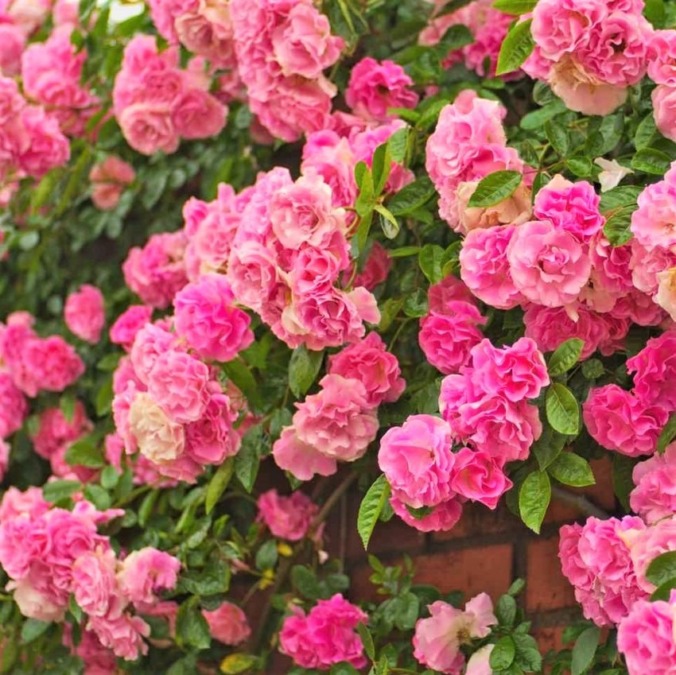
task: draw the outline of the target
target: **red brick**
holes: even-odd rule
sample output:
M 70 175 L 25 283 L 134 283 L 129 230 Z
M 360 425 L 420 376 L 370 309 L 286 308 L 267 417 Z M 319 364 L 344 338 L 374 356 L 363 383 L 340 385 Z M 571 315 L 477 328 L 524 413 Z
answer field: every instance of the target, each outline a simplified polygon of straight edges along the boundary
M 467 504 L 464 508 L 462 517 L 456 526 L 451 531 L 434 533 L 433 541 L 450 541 L 474 537 L 480 537 L 491 534 L 500 534 L 508 532 L 526 533 L 527 531 L 519 519 L 515 517 L 503 503 L 494 512 L 480 504 Z
M 526 607 L 528 612 L 540 612 L 546 610 L 571 607 L 576 605 L 573 589 L 568 580 L 563 576 L 558 555 L 558 538 L 533 540 L 528 543 L 527 558 Z
M 548 627 L 536 628 L 533 632 L 533 636 L 538 642 L 539 647 L 543 655 L 547 654 L 548 651 L 552 650 L 559 651 L 564 647 L 563 636 L 564 626 L 554 626 L 552 627 Z

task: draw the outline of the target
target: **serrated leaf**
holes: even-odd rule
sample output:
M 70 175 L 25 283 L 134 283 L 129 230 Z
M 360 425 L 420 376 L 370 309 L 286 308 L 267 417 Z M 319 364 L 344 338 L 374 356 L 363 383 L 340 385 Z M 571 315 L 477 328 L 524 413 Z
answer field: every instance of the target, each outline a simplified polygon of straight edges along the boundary
M 311 351 L 302 345 L 293 351 L 289 364 L 288 374 L 289 382 L 289 386 L 293 394 L 298 398 L 304 395 L 312 385 L 321 367 L 323 359 L 323 351 Z
M 559 454 L 548 468 L 549 474 L 562 484 L 575 487 L 583 487 L 595 484 L 595 480 L 592 469 L 587 461 L 582 457 L 571 452 L 567 452 Z
M 661 176 L 668 171 L 670 164 L 670 157 L 665 153 L 653 148 L 648 147 L 639 149 L 633 157 L 631 161 L 631 168 L 637 171 L 641 171 L 649 174 Z
M 420 251 L 418 257 L 419 266 L 428 281 L 432 284 L 439 282 L 443 277 L 443 267 L 446 261 L 446 256 L 445 251 L 442 247 L 435 244 L 426 244 Z
M 69 497 L 76 492 L 82 489 L 82 485 L 79 481 L 71 480 L 59 480 L 46 483 L 43 488 L 43 496 L 46 501 L 53 503 L 57 502 Z
M 579 406 L 577 401 L 571 391 L 564 385 L 558 382 L 553 384 L 548 388 L 545 399 L 545 404 L 547 419 L 552 428 L 560 433 L 567 435 L 577 435 L 579 431 Z
M 246 491 L 250 493 L 257 477 L 260 463 L 260 447 L 262 444 L 263 434 L 260 426 L 256 426 L 248 431 L 243 437 L 240 449 L 235 458 L 234 464 L 235 474 L 244 487 Z
M 531 29 L 532 19 L 515 22 L 510 28 L 501 46 L 498 57 L 496 71 L 496 75 L 501 75 L 512 72 L 518 69 L 528 57 L 531 53 L 534 47 L 534 41 L 531 34 Z
M 578 338 L 571 338 L 562 343 L 553 353 L 549 360 L 548 367 L 548 371 L 551 377 L 555 377 L 568 371 L 578 362 L 584 347 L 584 341 Z
M 504 636 L 496 642 L 490 654 L 489 661 L 490 665 L 493 670 L 501 670 L 509 668 L 513 663 L 516 653 L 516 646 L 511 636 Z
M 630 228 L 632 214 L 636 207 L 634 206 L 627 206 L 616 209 L 608 217 L 604 226 L 604 235 L 613 246 L 621 246 L 625 244 L 633 237 Z
M 571 660 L 571 675 L 581 675 L 591 666 L 598 647 L 600 636 L 600 628 L 593 626 L 583 631 L 576 641 L 572 651 Z
M 520 515 L 525 525 L 537 533 L 539 532 L 551 498 L 551 485 L 549 477 L 546 472 L 538 471 L 533 471 L 524 481 L 519 491 L 519 509 Z
M 424 176 L 407 185 L 400 190 L 388 201 L 387 205 L 391 213 L 396 216 L 402 216 L 410 214 L 422 207 L 431 200 L 435 193 L 434 185 L 428 177 Z
M 381 474 L 369 488 L 360 505 L 357 520 L 357 529 L 365 550 L 366 550 L 370 539 L 381 512 L 390 495 L 390 486 L 385 476 Z
M 179 642 L 197 649 L 206 649 L 210 646 L 211 638 L 209 627 L 203 615 L 193 600 L 189 600 L 180 606 L 177 614 L 176 625 L 176 634 Z
M 375 661 L 376 657 L 376 653 L 373 638 L 366 624 L 361 621 L 357 626 L 357 631 L 361 639 L 364 650 L 367 656 L 371 661 Z
M 210 514 L 228 485 L 234 472 L 235 460 L 231 457 L 226 459 L 216 471 L 212 477 L 207 488 L 205 500 L 205 510 L 207 514 Z
M 482 179 L 478 184 L 475 190 L 468 201 L 468 207 L 489 207 L 497 204 L 510 197 L 522 182 L 523 177 L 520 172 L 508 170 L 504 170 L 491 173 Z

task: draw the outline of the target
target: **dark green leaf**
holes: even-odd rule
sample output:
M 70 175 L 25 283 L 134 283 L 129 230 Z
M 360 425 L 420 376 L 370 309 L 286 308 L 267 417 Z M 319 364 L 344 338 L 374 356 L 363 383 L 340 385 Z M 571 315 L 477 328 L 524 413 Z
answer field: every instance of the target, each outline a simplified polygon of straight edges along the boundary
M 380 475 L 370 487 L 360 504 L 357 521 L 357 529 L 365 549 L 367 549 L 369 541 L 382 510 L 390 495 L 390 487 L 384 475 Z
M 573 157 L 566 160 L 566 166 L 576 177 L 587 177 L 591 175 L 593 171 L 593 166 L 591 160 L 586 157 Z
M 676 579 L 676 551 L 670 551 L 660 555 L 651 561 L 646 572 L 646 576 L 649 581 L 656 586 L 660 586 L 665 583 Z
M 46 483 L 43 488 L 43 495 L 46 501 L 53 503 L 57 502 L 69 497 L 76 492 L 82 489 L 82 485 L 79 481 L 71 480 L 59 480 Z
M 548 389 L 546 394 L 545 403 L 547 418 L 553 429 L 563 434 L 570 435 L 577 435 L 579 431 L 579 406 L 577 401 L 571 391 L 564 385 L 558 382 L 552 384 Z
M 426 175 L 409 184 L 404 187 L 391 198 L 388 203 L 388 207 L 392 214 L 396 216 L 401 216 L 410 214 L 425 205 L 435 195 L 435 189 L 430 179 Z
M 634 170 L 655 175 L 662 176 L 669 168 L 671 162 L 668 155 L 661 151 L 649 147 L 638 150 L 631 161 L 631 166 Z
M 21 640 L 24 645 L 34 641 L 46 632 L 53 623 L 41 621 L 32 618 L 28 618 L 24 622 L 21 628 Z
M 263 405 L 259 387 L 250 369 L 244 362 L 239 359 L 221 364 L 221 368 L 226 377 L 230 380 L 243 392 L 249 403 L 257 409 L 260 409 Z
M 298 398 L 304 395 L 312 385 L 321 367 L 323 359 L 323 351 L 309 351 L 303 344 L 293 351 L 289 364 L 289 386 L 293 394 Z
M 501 625 L 509 627 L 513 626 L 515 619 L 516 619 L 517 607 L 515 599 L 510 595 L 502 595 L 500 598 L 496 606 L 496 615 Z
M 667 423 L 661 432 L 658 438 L 656 447 L 657 453 L 664 453 L 667 447 L 676 437 L 676 413 L 672 413 Z
M 628 207 L 622 207 L 617 209 L 610 214 L 604 226 L 604 234 L 609 241 L 614 246 L 621 246 L 627 243 L 631 239 L 632 235 L 630 230 L 631 216 L 636 207 L 630 206 Z
M 278 559 L 277 542 L 273 539 L 269 539 L 263 543 L 261 547 L 258 550 L 255 558 L 256 568 L 262 571 L 268 569 L 274 569 Z
M 528 476 L 521 486 L 519 493 L 519 507 L 520 515 L 524 523 L 535 532 L 539 533 L 541 525 L 544 519 L 551 497 L 551 486 L 549 478 L 546 472 L 536 471 L 528 475 Z
M 534 130 L 543 127 L 547 121 L 566 111 L 566 106 L 561 100 L 557 99 L 548 103 L 541 108 L 528 113 L 521 118 L 519 125 L 523 130 Z
M 261 449 L 263 438 L 262 430 L 260 426 L 256 426 L 251 429 L 244 435 L 240 449 L 235 458 L 235 474 L 247 492 L 251 492 L 257 476 L 259 468 Z
M 576 641 L 572 651 L 571 662 L 571 675 L 581 675 L 591 666 L 598 647 L 600 636 L 600 629 L 594 626 L 587 629 L 580 635 Z
M 612 453 L 612 459 L 613 471 L 612 476 L 614 493 L 626 511 L 630 511 L 629 499 L 629 495 L 634 488 L 632 476 L 635 461 L 628 457 L 617 453 Z
M 428 303 L 427 294 L 422 289 L 418 289 L 407 297 L 404 303 L 403 308 L 404 314 L 409 317 L 414 318 L 419 318 L 426 315 L 428 311 Z
M 97 445 L 92 437 L 88 436 L 73 443 L 66 452 L 65 459 L 68 464 L 72 466 L 81 466 L 93 468 L 98 468 L 104 466 L 105 462 L 102 451 Z
M 176 628 L 176 634 L 178 642 L 197 649 L 206 649 L 210 646 L 211 638 L 209 627 L 199 608 L 194 601 L 190 600 L 181 605 L 177 613 Z
M 426 244 L 419 252 L 418 260 L 420 268 L 427 279 L 432 284 L 439 282 L 443 277 L 443 267 L 446 261 L 446 256 L 445 251 L 442 247 L 435 244 Z
M 523 177 L 520 172 L 508 170 L 493 172 L 480 181 L 468 202 L 468 207 L 489 207 L 498 204 L 512 195 L 522 182 Z
M 369 659 L 372 661 L 376 661 L 376 653 L 373 638 L 366 624 L 362 622 L 357 625 L 357 632 L 358 632 L 364 647 L 364 651 Z
M 498 57 L 496 75 L 501 75 L 512 72 L 518 69 L 528 57 L 531 53 L 534 47 L 534 42 L 531 33 L 531 27 L 532 19 L 515 22 L 510 28 L 505 38 L 502 43 Z

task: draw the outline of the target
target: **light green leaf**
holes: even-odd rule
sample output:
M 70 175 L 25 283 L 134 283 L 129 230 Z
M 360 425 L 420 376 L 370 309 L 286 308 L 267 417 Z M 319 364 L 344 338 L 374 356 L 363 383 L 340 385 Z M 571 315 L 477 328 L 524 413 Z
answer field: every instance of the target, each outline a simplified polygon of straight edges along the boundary
M 488 175 L 480 181 L 470 198 L 468 203 L 468 207 L 489 207 L 498 204 L 512 195 L 522 182 L 523 177 L 520 172 L 508 170 L 494 172 Z
M 322 351 L 311 351 L 302 345 L 293 351 L 289 364 L 288 374 L 289 382 L 289 386 L 293 394 L 298 398 L 304 395 L 312 385 L 321 367 L 324 355 Z
M 598 647 L 600 636 L 600 628 L 593 626 L 582 632 L 576 641 L 572 651 L 571 666 L 571 675 L 581 675 L 586 672 L 592 663 Z
M 595 484 L 595 479 L 591 468 L 587 460 L 571 452 L 560 453 L 548 468 L 549 474 L 561 483 L 565 485 L 576 487 L 583 487 Z
M 551 498 L 551 485 L 548 473 L 540 471 L 533 471 L 525 480 L 521 486 L 519 493 L 519 509 L 520 515 L 525 525 L 537 533 L 539 532 Z
M 578 361 L 584 347 L 584 341 L 578 338 L 571 338 L 562 343 L 553 353 L 549 360 L 548 371 L 551 377 L 556 377 L 570 370 Z
M 577 401 L 571 391 L 564 385 L 558 382 L 553 384 L 548 388 L 545 400 L 545 405 L 548 422 L 554 429 L 560 433 L 568 435 L 577 435 L 579 431 L 579 406 Z
M 390 486 L 384 475 L 380 475 L 370 487 L 360 504 L 357 521 L 357 529 L 365 549 L 367 549 L 369 541 L 379 517 L 390 495 Z
M 502 43 L 498 57 L 496 75 L 501 75 L 512 72 L 518 69 L 528 57 L 531 53 L 534 47 L 534 42 L 531 33 L 531 28 L 532 18 L 525 21 L 518 21 L 513 24 Z
M 231 457 L 226 459 L 216 471 L 212 477 L 207 488 L 205 500 L 205 510 L 207 514 L 210 514 L 228 485 L 234 472 L 234 468 L 235 464 L 234 459 Z

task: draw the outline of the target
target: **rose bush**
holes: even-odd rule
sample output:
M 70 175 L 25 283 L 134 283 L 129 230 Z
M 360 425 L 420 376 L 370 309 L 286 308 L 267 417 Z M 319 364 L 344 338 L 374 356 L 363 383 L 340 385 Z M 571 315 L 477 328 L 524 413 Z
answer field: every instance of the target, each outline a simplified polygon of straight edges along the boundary
M 536 672 L 676 674 L 676 117 L 676 5 L 670 0 L 183 0 L 151 0 L 121 19 L 116 4 L 68 0 L 8 0 L 0 4 L 0 578 L 0 672 L 23 673 L 357 673 L 515 674 Z M 552 501 L 596 482 L 590 459 L 610 458 L 618 510 L 562 526 L 559 545 L 561 568 L 580 606 L 581 619 L 564 632 L 573 647 L 542 656 L 518 601 L 520 580 L 498 599 L 483 592 L 467 599 L 414 583 L 411 561 L 390 568 L 369 557 L 380 602 L 358 602 L 331 543 L 326 519 L 348 491 L 362 502 L 352 529 L 367 547 L 373 531 L 394 516 L 422 533 L 456 528 L 468 503 L 493 511 L 502 502 L 537 534 Z

